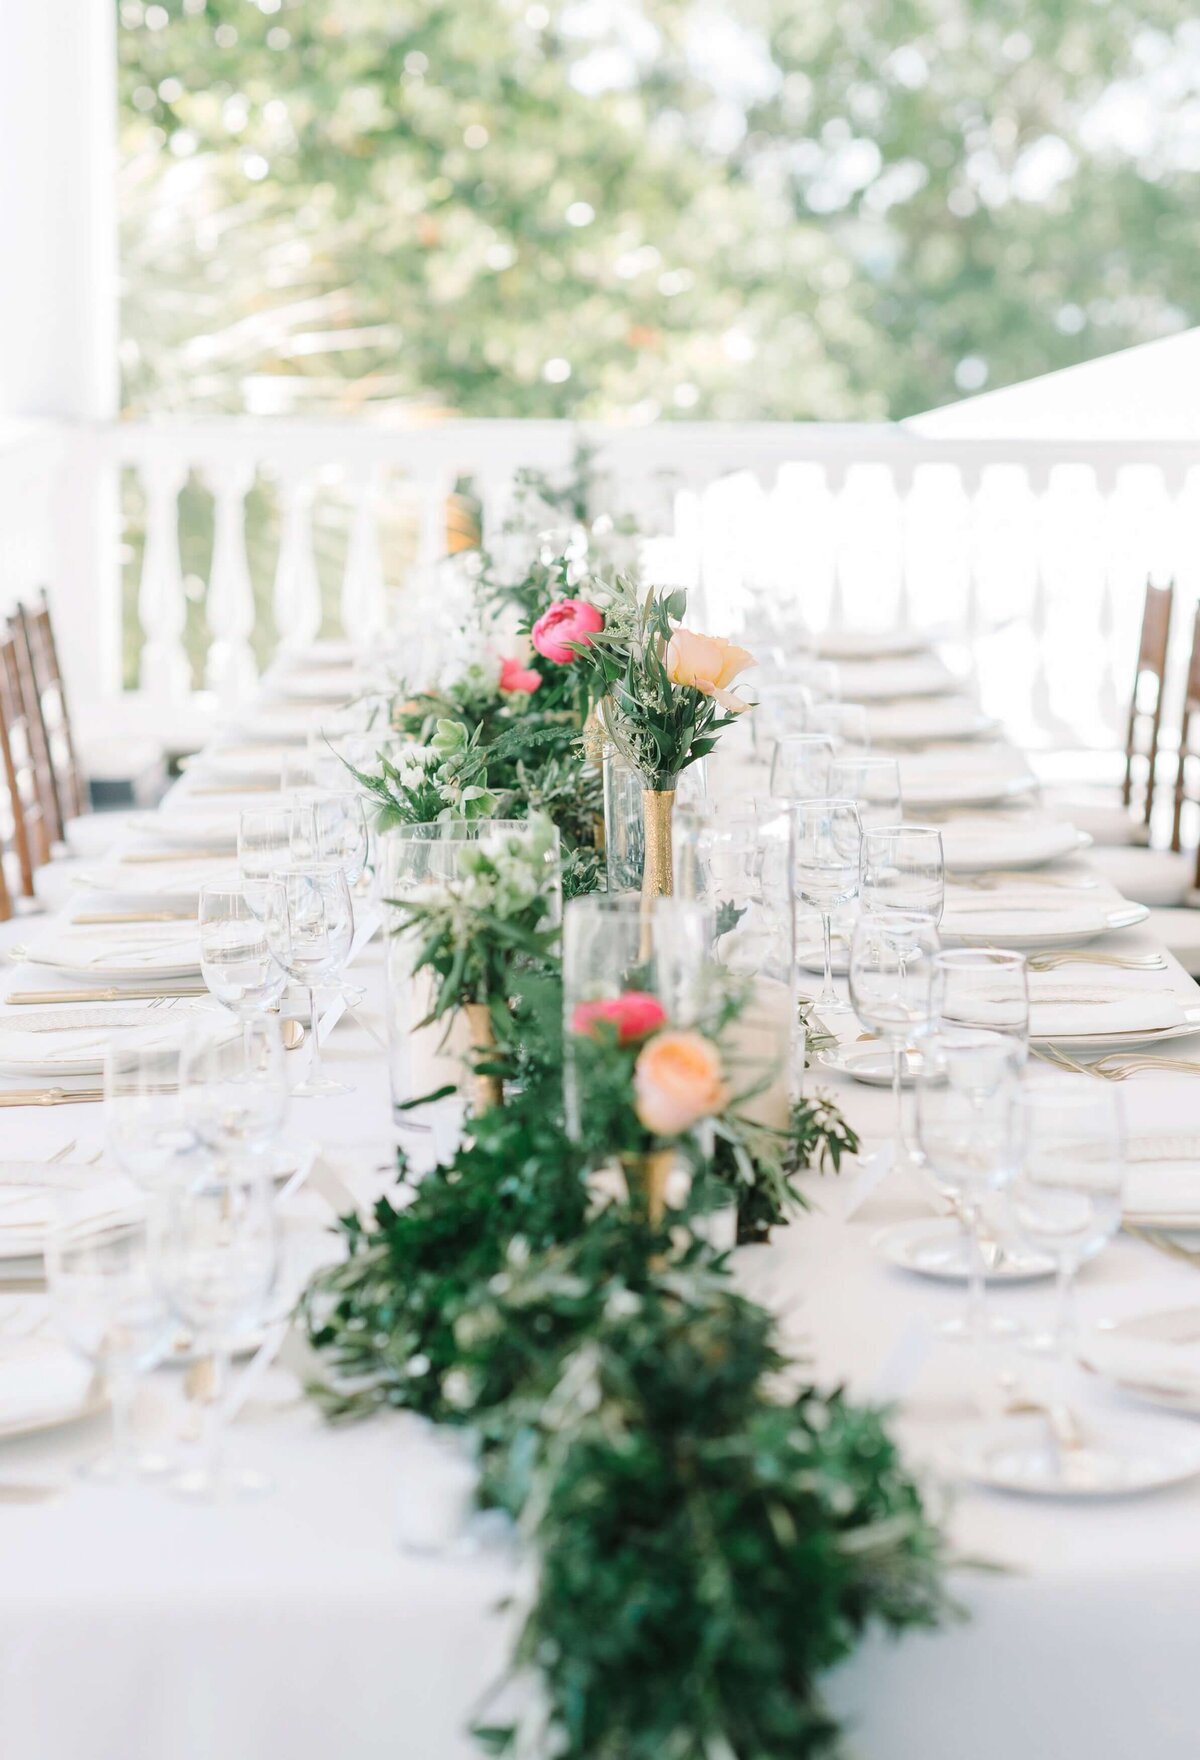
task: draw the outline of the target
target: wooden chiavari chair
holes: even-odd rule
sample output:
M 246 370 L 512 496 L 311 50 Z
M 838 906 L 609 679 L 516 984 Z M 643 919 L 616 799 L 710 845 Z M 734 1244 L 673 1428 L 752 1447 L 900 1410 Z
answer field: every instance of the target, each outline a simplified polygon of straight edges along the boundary
M 10 798 L 13 841 L 17 855 L 23 894 L 35 897 L 34 872 L 51 859 L 51 837 L 38 776 L 22 684 L 21 666 L 15 635 L 11 629 L 0 637 L 0 751 Z
M 52 621 L 44 591 L 34 607 L 19 606 L 14 624 L 23 671 L 28 713 L 37 721 L 48 767 L 51 828 L 57 839 L 62 839 L 68 822 L 89 810 L 88 792 L 78 762 Z
M 1132 688 L 1127 726 L 1122 802 L 1127 809 L 1133 803 L 1135 759 L 1144 758 L 1146 765 L 1142 814 L 1144 824 L 1149 828 L 1153 808 L 1164 702 L 1164 682 L 1168 656 L 1175 587 L 1173 578 L 1162 588 L 1147 582 L 1137 662 Z M 1143 724 L 1147 726 L 1146 748 L 1141 748 L 1138 735 Z M 1142 706 L 1148 696 L 1150 704 Z

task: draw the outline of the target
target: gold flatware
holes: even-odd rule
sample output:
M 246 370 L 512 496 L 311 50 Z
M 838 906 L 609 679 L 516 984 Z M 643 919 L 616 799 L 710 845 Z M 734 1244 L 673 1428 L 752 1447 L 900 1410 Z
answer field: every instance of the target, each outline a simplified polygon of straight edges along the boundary
M 89 1103 L 103 1101 L 105 1091 L 101 1088 L 69 1091 L 61 1088 L 50 1088 L 41 1090 L 20 1090 L 0 1091 L 0 1107 L 35 1106 L 52 1106 L 79 1103 Z
M 1200 1062 L 1147 1053 L 1129 1055 L 1113 1054 L 1087 1062 L 1078 1062 L 1060 1051 L 1055 1055 L 1062 1066 L 1080 1073 L 1090 1074 L 1104 1080 L 1116 1082 L 1123 1081 L 1140 1072 L 1153 1070 L 1200 1075 Z
M 70 919 L 70 926 L 81 925 L 94 926 L 105 925 L 171 923 L 176 922 L 195 922 L 196 911 L 164 911 L 151 912 L 96 912 L 80 913 Z
M 1047 972 L 1067 964 L 1085 964 L 1134 971 L 1166 970 L 1168 962 L 1163 955 L 1155 954 L 1125 956 L 1069 950 L 1051 952 L 1033 953 L 1027 957 L 1027 969 L 1038 972 Z
M 1191 1249 L 1164 1232 L 1153 1228 L 1147 1228 L 1124 1222 L 1121 1227 L 1126 1234 L 1170 1258 L 1194 1266 L 1200 1266 L 1200 1251 Z
M 204 986 L 178 987 L 167 988 L 119 988 L 113 987 L 82 990 L 15 991 L 0 999 L 5 1003 L 17 1005 L 34 1005 L 136 1000 L 154 1000 L 167 998 L 206 997 L 209 993 Z
M 295 1019 L 288 1019 L 282 1022 L 281 1035 L 283 1045 L 286 1050 L 290 1050 L 298 1048 L 303 1044 L 305 1036 L 305 1030 L 302 1023 Z

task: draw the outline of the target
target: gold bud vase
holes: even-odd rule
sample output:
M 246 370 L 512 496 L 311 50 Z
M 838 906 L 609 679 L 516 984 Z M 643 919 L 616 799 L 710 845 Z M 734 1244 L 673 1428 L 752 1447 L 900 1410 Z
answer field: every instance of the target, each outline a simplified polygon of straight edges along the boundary
M 473 1066 L 480 1058 L 487 1058 L 494 1052 L 496 1041 L 490 1010 L 486 1004 L 470 1003 L 464 1005 L 463 1011 L 467 1021 L 470 1044 L 470 1057 Z M 470 1111 L 477 1116 L 503 1103 L 503 1085 L 500 1076 L 480 1072 L 473 1067 L 470 1094 Z
M 597 769 L 602 768 L 605 742 L 605 732 L 597 706 L 593 704 L 589 710 L 582 729 L 582 741 L 584 756 L 587 762 Z
M 644 1154 L 629 1154 L 619 1157 L 631 1202 L 641 1209 L 650 1225 L 656 1229 L 662 1224 L 667 1206 L 666 1200 L 669 1181 L 675 1162 L 675 1152 L 670 1149 L 652 1151 Z
M 673 892 L 673 819 L 675 793 L 673 789 L 642 788 L 644 845 L 642 883 L 641 889 L 642 909 L 641 956 L 648 959 L 652 950 L 651 921 L 655 902 L 658 898 L 671 896 Z

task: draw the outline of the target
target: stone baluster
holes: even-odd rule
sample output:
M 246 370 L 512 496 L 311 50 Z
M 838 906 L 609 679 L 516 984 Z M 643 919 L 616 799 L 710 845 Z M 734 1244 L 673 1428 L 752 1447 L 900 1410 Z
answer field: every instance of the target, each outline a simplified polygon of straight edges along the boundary
M 258 617 L 246 546 L 246 497 L 254 481 L 255 469 L 251 462 L 226 461 L 204 468 L 214 496 L 214 534 L 211 573 L 206 605 L 207 624 L 213 640 L 206 660 L 205 683 L 226 704 L 244 700 L 252 691 L 258 674 L 251 640 Z
M 188 474 L 184 462 L 157 456 L 143 464 L 139 472 L 146 499 L 146 528 L 138 597 L 138 617 L 145 638 L 140 660 L 139 679 L 142 690 L 155 701 L 178 701 L 192 690 L 192 669 L 182 640 L 186 624 L 186 605 L 179 542 L 179 495 Z
M 356 643 L 365 647 L 387 628 L 386 585 L 380 549 L 378 520 L 380 482 L 378 470 L 360 475 L 354 487 L 354 506 L 349 535 L 341 593 L 341 618 L 344 634 Z
M 313 642 L 320 632 L 322 617 L 319 582 L 313 545 L 312 518 L 313 485 L 310 477 L 286 474 L 280 482 L 280 544 L 274 584 L 273 604 L 276 627 L 280 642 L 287 647 L 303 647 Z

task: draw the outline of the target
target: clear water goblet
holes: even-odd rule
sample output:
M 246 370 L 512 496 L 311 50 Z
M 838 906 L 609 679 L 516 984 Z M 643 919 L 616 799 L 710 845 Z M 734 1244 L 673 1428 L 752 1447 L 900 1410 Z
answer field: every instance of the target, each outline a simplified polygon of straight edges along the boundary
M 311 802 L 297 801 L 280 807 L 246 809 L 240 814 L 238 837 L 238 869 L 242 892 L 256 915 L 265 902 L 266 890 L 277 869 L 312 861 L 316 855 L 316 831 Z
M 195 1143 L 195 1133 L 183 1107 L 180 1090 L 180 1065 L 187 1032 L 181 1028 L 148 1043 L 118 1039 L 110 1041 L 104 1064 L 104 1122 L 108 1145 L 122 1172 L 141 1189 L 151 1193 L 176 1175 Z
M 201 1463 L 180 1473 L 172 1485 L 179 1494 L 205 1502 L 258 1494 L 271 1488 L 264 1474 L 229 1465 L 224 1454 L 225 1410 L 230 1353 L 272 1317 L 272 1298 L 280 1273 L 280 1241 L 270 1182 L 261 1178 L 230 1177 L 211 1164 L 191 1180 L 168 1191 L 151 1218 L 151 1269 L 174 1317 L 189 1329 L 197 1349 L 212 1360 L 212 1380 Z
M 278 1019 L 260 1012 L 243 1017 L 241 1035 L 234 1036 L 198 1026 L 185 1043 L 180 1062 L 180 1088 L 184 1111 L 201 1143 L 218 1157 L 220 1163 L 259 1173 L 263 1171 L 262 1157 L 274 1146 L 286 1116 L 288 1100 L 283 1048 Z
M 775 800 L 795 801 L 816 799 L 830 794 L 830 775 L 835 753 L 835 742 L 825 735 L 802 733 L 780 738 L 775 744 L 770 773 L 770 793 Z
M 854 1012 L 865 1029 L 883 1039 L 891 1051 L 896 1134 L 892 1150 L 893 1166 L 920 1165 L 920 1158 L 910 1145 L 905 1127 L 903 1085 L 906 1055 L 914 1040 L 921 1041 L 929 1031 L 935 1015 L 933 980 L 940 945 L 936 924 L 931 916 L 863 912 L 854 927 L 849 953 L 849 992 Z
M 860 851 L 862 831 L 855 801 L 833 798 L 798 802 L 792 805 L 792 882 L 794 894 L 819 911 L 822 923 L 824 958 L 824 980 L 816 1005 L 826 1010 L 846 1007 L 833 986 L 832 961 L 832 912 L 837 905 L 847 903 L 858 891 Z
M 846 755 L 839 753 L 832 759 L 827 792 L 834 796 L 856 800 L 864 833 L 883 827 L 898 826 L 903 820 L 903 804 L 899 766 L 894 758 L 875 755 Z
M 162 1359 L 169 1347 L 173 1331 L 170 1311 L 150 1273 L 146 1213 L 100 1216 L 88 1195 L 63 1193 L 45 1238 L 46 1279 L 53 1321 L 67 1343 L 102 1379 L 110 1404 L 112 1433 L 110 1452 L 84 1465 L 80 1474 L 93 1484 L 118 1485 L 129 1482 L 139 1471 L 160 1469 L 163 1463 L 153 1458 L 142 1467 L 131 1446 L 132 1413 L 138 1378 Z
M 350 954 L 353 936 L 353 910 L 345 872 L 333 864 L 316 862 L 277 870 L 274 877 L 284 888 L 283 914 L 276 931 L 279 940 L 274 952 L 290 978 L 308 991 L 311 1031 L 311 1057 L 307 1074 L 292 1090 L 294 1095 L 305 1097 L 350 1093 L 349 1085 L 322 1074 L 316 993 L 323 983 L 339 977 Z
M 279 1007 L 288 977 L 274 954 L 267 922 L 281 919 L 284 895 L 278 883 L 266 879 L 255 883 L 259 909 L 253 911 L 243 889 L 207 884 L 201 887 L 198 911 L 202 976 L 211 995 L 240 1018 Z
M 940 832 L 936 828 L 901 824 L 864 830 L 862 842 L 860 886 L 859 890 L 863 908 L 874 911 L 896 910 L 906 914 L 929 914 L 940 924 L 943 912 L 945 891 L 945 864 Z
M 832 701 L 814 704 L 806 719 L 806 731 L 825 735 L 833 739 L 839 752 L 845 755 L 865 755 L 870 749 L 868 714 L 865 705 Z

